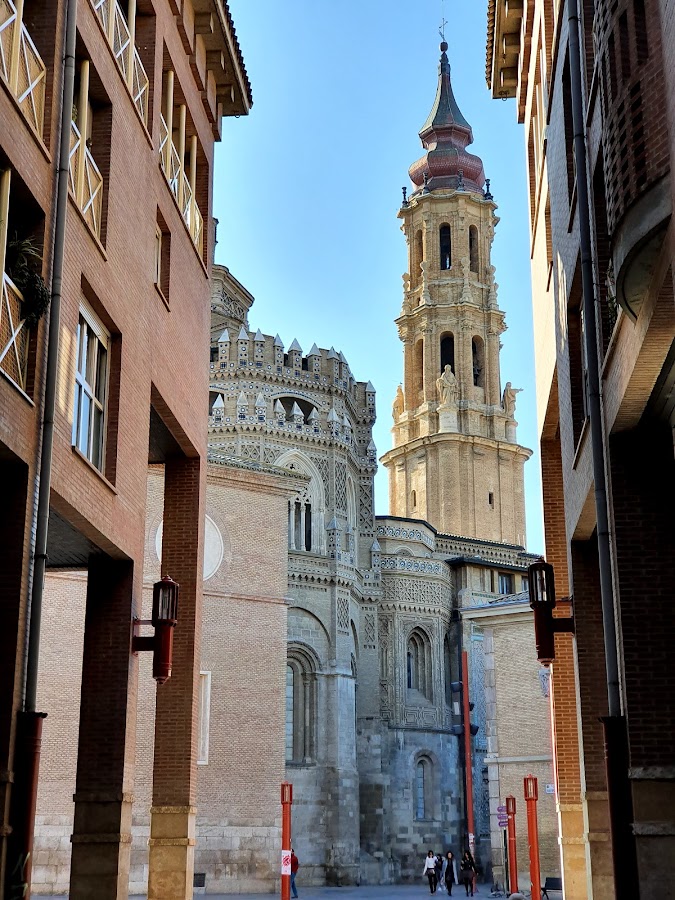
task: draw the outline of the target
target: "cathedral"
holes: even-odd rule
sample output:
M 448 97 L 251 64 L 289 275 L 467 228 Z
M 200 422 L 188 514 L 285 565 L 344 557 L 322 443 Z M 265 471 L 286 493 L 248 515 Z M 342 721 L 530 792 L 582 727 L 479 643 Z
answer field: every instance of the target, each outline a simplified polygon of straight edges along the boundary
M 522 797 L 522 777 L 530 771 L 539 777 L 542 873 L 558 874 L 547 676 L 537 665 L 527 593 L 527 567 L 535 558 L 526 552 L 523 468 L 531 452 L 517 442 L 516 389 L 500 379 L 500 336 L 506 328 L 490 256 L 498 218 L 480 158 L 467 150 L 474 137 L 453 96 L 446 43 L 442 43 L 436 98 L 420 133 L 424 155 L 409 168 L 413 187 L 398 211 L 409 255 L 398 327 L 404 350 L 404 376 L 393 401 L 393 445 L 381 459 L 389 474 L 389 516 L 375 516 L 373 481 L 378 461 L 372 433 L 377 408 L 374 385 L 356 379 L 343 352 L 316 344 L 307 349 L 250 326 L 253 297 L 224 266 L 213 267 L 208 425 L 209 465 L 206 518 L 195 886 L 210 891 L 274 891 L 280 843 L 279 780 L 293 782 L 293 843 L 302 865 L 302 884 L 376 884 L 418 879 L 426 852 L 473 847 L 484 877 L 504 883 L 504 835 L 497 815 L 507 793 Z M 35 890 L 58 892 L 67 882 L 70 778 L 63 734 L 46 738 L 36 841 Z M 154 704 L 141 698 L 133 827 L 134 889 L 144 890 L 152 748 L 147 743 Z M 145 583 L 148 594 L 160 571 L 162 473 L 149 472 Z M 63 672 L 43 649 L 42 706 L 60 709 L 56 730 L 68 719 Z M 50 577 L 51 614 L 75 610 L 79 575 Z M 462 721 L 460 691 L 469 690 L 472 723 Z M 471 758 L 465 758 L 463 730 L 472 726 Z M 522 822 L 519 868 L 528 869 Z M 462 652 L 468 655 L 468 683 L 462 684 Z M 474 795 L 466 797 L 465 768 L 469 767 Z

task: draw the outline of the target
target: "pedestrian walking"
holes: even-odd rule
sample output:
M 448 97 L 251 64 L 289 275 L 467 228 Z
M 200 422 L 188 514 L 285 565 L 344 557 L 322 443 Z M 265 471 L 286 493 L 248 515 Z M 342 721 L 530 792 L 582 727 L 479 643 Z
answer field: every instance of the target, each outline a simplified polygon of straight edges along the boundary
M 462 857 L 460 869 L 459 880 L 465 887 L 466 896 L 474 896 L 475 863 L 469 851 L 465 851 Z
M 299 861 L 292 847 L 291 852 L 291 877 L 290 884 L 293 898 L 297 898 L 298 894 L 296 886 L 296 877 L 299 867 Z
M 443 862 L 443 858 L 440 853 L 435 856 L 436 863 L 435 863 L 437 886 L 437 890 L 441 893 L 443 893 L 445 888 L 444 883 L 442 878 Z
M 453 885 L 458 883 L 457 870 L 457 864 L 453 853 L 449 850 L 447 851 L 445 859 L 443 860 L 442 879 L 445 885 L 448 896 L 452 896 L 452 891 Z
M 427 877 L 429 882 L 430 893 L 434 894 L 437 888 L 436 859 L 433 851 L 429 850 L 424 862 L 423 875 Z

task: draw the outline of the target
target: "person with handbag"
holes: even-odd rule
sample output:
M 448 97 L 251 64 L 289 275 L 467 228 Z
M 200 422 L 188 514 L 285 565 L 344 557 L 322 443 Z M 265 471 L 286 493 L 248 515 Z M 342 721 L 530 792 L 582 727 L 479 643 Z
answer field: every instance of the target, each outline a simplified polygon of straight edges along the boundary
M 443 862 L 442 879 L 446 888 L 448 896 L 452 896 L 452 891 L 453 885 L 458 883 L 457 872 L 457 864 L 452 851 L 448 850 L 445 858 Z
M 468 850 L 463 853 L 461 862 L 459 878 L 460 882 L 465 886 L 466 896 L 473 896 L 474 892 L 475 864 L 471 855 Z
M 436 858 L 433 851 L 429 850 L 424 863 L 423 873 L 422 874 L 428 878 L 430 891 L 431 894 L 435 893 L 437 888 L 436 862 Z

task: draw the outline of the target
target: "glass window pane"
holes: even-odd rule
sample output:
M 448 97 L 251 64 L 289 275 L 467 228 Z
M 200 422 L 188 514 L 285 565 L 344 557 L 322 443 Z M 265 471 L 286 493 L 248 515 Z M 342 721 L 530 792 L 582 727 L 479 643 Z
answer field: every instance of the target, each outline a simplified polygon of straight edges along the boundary
M 91 461 L 97 468 L 101 469 L 103 460 L 103 411 L 98 406 L 94 405 L 93 410 L 93 424 Z
M 82 391 L 80 420 L 77 446 L 79 450 L 89 458 L 89 441 L 91 413 L 91 399 L 85 391 Z
M 424 765 L 421 761 L 417 763 L 416 772 L 416 819 L 425 819 L 425 791 L 424 778 L 425 774 L 424 769 Z
M 87 335 L 86 364 L 85 375 L 87 383 L 93 386 L 95 373 L 96 357 L 98 342 L 96 337 L 91 328 L 87 327 L 86 331 Z
M 95 397 L 102 403 L 104 402 L 107 367 L 107 351 L 103 345 L 99 343 L 96 380 L 95 385 Z

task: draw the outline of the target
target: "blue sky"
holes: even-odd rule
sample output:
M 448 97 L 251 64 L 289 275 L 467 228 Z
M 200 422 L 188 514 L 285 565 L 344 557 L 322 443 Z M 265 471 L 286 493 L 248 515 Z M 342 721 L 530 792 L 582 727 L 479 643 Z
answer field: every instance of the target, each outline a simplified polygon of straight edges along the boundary
M 482 157 L 501 220 L 492 249 L 501 306 L 508 316 L 501 359 L 502 381 L 525 389 L 518 399 L 519 442 L 537 448 L 531 309 L 528 220 L 523 131 L 516 121 L 515 103 L 492 100 L 485 84 L 486 2 L 424 0 L 228 0 L 252 84 L 254 104 L 249 117 L 224 121 L 223 140 L 216 153 L 214 214 L 219 220 L 216 256 L 256 297 L 249 321 L 252 328 L 280 335 L 287 347 L 295 337 L 306 352 L 314 344 L 343 351 L 356 378 L 376 385 L 378 417 L 373 436 L 380 455 L 391 447 L 391 404 L 402 375 L 402 348 L 394 323 L 402 302 L 402 275 L 407 267 L 405 244 L 396 216 L 409 165 L 422 154 L 418 132 L 433 102 L 437 82 L 439 27 L 443 4 L 455 96 L 474 133 L 473 151 Z M 539 461 L 536 453 L 526 466 L 528 549 L 543 550 Z M 387 475 L 381 467 L 376 478 L 376 513 L 388 513 Z

